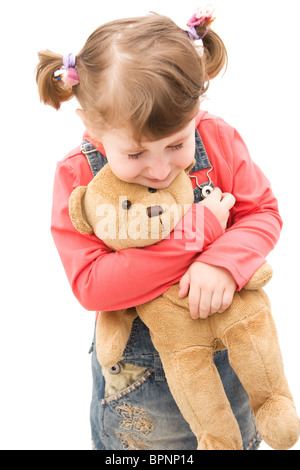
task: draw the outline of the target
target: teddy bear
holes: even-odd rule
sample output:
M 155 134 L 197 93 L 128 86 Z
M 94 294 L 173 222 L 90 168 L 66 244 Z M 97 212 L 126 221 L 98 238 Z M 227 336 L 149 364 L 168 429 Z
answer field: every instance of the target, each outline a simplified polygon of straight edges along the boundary
M 223 388 L 218 372 L 213 361 L 214 351 L 227 349 L 230 362 L 248 394 L 259 433 L 268 445 L 277 450 L 290 449 L 299 438 L 299 421 L 286 378 L 276 330 L 268 298 L 262 288 L 272 276 L 272 269 L 266 262 L 254 275 L 242 290 L 235 293 L 231 306 L 224 313 L 212 315 L 206 319 L 192 319 L 189 312 L 188 298 L 179 298 L 179 283 L 175 284 L 160 296 L 142 305 L 113 312 L 99 312 L 96 330 L 96 345 L 98 362 L 104 367 L 109 367 L 120 361 L 131 331 L 132 324 L 137 314 L 149 329 L 154 346 L 159 353 L 170 390 L 180 410 L 197 439 L 199 450 L 242 450 L 243 446 L 240 431 Z M 180 173 L 170 186 L 161 191 L 122 181 L 115 176 L 107 163 L 87 186 L 79 186 L 72 192 L 69 202 L 69 214 L 74 227 L 82 234 L 94 234 L 115 251 L 134 247 L 142 247 L 156 243 L 169 235 L 187 212 L 193 203 L 193 190 L 188 172 L 193 165 Z

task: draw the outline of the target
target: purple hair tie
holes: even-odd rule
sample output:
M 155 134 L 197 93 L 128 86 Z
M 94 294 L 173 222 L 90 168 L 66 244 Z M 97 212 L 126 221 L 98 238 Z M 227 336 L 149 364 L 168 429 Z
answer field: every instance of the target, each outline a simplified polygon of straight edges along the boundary
M 75 68 L 76 60 L 76 56 L 72 53 L 68 53 L 70 54 L 66 54 L 63 58 L 63 63 L 64 67 L 68 70 L 70 68 Z
M 198 35 L 194 26 L 187 28 L 186 30 L 190 38 L 194 40 L 201 40 L 205 37 L 209 30 L 208 26 L 207 28 L 206 26 L 206 31 L 204 33 L 201 37 Z
M 197 33 L 195 29 L 196 28 L 192 26 L 187 29 L 186 30 L 190 38 L 194 40 L 199 40 L 200 38 Z

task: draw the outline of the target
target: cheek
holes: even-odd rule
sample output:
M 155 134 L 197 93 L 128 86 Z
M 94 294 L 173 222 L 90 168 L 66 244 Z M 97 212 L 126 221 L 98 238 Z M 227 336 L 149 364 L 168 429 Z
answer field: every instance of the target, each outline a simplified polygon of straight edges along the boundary
M 189 166 L 192 162 L 194 158 L 195 154 L 195 150 L 194 146 L 190 146 L 189 148 L 183 149 L 182 150 L 180 153 L 180 155 L 177 155 L 175 164 L 183 170 Z
M 108 162 L 112 171 L 115 175 L 116 176 L 123 181 L 128 182 L 132 182 L 132 180 L 140 174 L 142 170 L 141 168 L 141 164 L 137 161 L 132 161 L 125 159 L 120 159 L 116 160 L 108 158 Z

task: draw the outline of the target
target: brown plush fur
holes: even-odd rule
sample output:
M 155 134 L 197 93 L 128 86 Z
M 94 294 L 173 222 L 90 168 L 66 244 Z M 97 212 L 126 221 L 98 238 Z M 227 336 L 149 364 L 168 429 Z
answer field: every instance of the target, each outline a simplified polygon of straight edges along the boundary
M 231 409 L 213 360 L 215 350 L 228 349 L 231 364 L 249 395 L 251 405 L 256 418 L 256 425 L 263 439 L 274 449 L 288 449 L 295 444 L 299 436 L 299 421 L 284 373 L 276 329 L 271 313 L 269 301 L 262 288 L 272 276 L 272 269 L 266 263 L 257 272 L 241 292 L 236 292 L 231 306 L 223 314 L 216 314 L 205 320 L 192 320 L 189 311 L 188 298 L 178 298 L 178 283 L 156 299 L 134 308 L 111 312 L 100 312 L 97 325 L 96 338 L 97 358 L 104 367 L 109 367 L 120 360 L 130 334 L 133 320 L 139 315 L 142 321 L 148 326 L 154 345 L 161 357 L 169 387 L 182 413 L 198 440 L 198 450 L 242 450 L 242 441 L 239 428 Z M 167 236 L 193 202 L 193 193 L 187 172 L 182 172 L 168 188 L 152 193 L 142 186 L 125 183 L 117 179 L 107 164 L 96 176 L 88 186 L 77 188 L 72 194 L 70 200 L 70 217 L 75 227 L 82 233 L 94 233 L 113 249 L 118 250 L 130 247 L 150 245 Z M 164 212 L 156 215 L 160 222 L 153 228 L 152 220 L 143 209 L 154 205 L 163 207 Z M 141 235 L 133 240 L 128 233 L 131 223 Z M 131 201 L 131 207 L 125 211 L 122 206 L 124 200 Z M 130 210 L 136 203 L 142 208 L 130 215 Z M 104 215 L 98 207 L 104 204 L 109 205 Z M 177 211 L 173 209 L 171 218 L 168 209 L 176 203 Z M 113 227 L 112 231 L 108 230 L 108 226 Z

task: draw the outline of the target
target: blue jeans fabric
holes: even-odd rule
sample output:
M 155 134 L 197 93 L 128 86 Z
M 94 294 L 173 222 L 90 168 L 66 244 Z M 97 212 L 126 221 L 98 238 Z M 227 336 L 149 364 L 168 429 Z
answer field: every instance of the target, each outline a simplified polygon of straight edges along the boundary
M 136 319 L 121 362 L 145 368 L 141 377 L 129 386 L 111 395 L 106 396 L 105 389 L 105 380 L 94 349 L 92 356 L 93 390 L 91 409 L 91 426 L 93 446 L 97 450 L 197 450 L 197 442 L 187 423 L 182 416 L 169 390 L 159 356 L 153 345 L 147 328 L 140 319 Z M 249 402 L 248 396 L 229 363 L 227 351 L 217 351 L 215 355 L 215 363 L 220 375 L 226 393 L 240 428 L 243 440 L 244 450 L 254 450 L 258 447 L 261 440 L 256 430 L 254 418 Z M 113 373 L 118 373 L 118 366 Z

